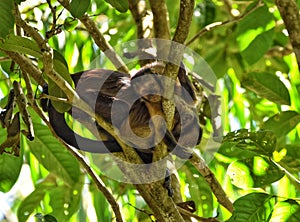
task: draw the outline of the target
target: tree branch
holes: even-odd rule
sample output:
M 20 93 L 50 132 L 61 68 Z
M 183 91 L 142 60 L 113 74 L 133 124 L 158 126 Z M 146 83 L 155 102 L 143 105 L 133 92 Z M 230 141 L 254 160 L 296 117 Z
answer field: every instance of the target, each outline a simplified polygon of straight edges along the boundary
M 222 187 L 215 177 L 213 173 L 208 167 L 202 158 L 200 158 L 197 154 L 193 153 L 192 157 L 190 160 L 190 161 L 194 166 L 201 174 L 205 179 L 209 185 L 212 191 L 215 195 L 219 203 L 232 213 L 233 211 L 233 206 L 231 202 L 228 198 Z
M 129 0 L 129 9 L 135 21 L 135 22 L 137 29 L 137 39 L 142 39 L 149 38 L 151 33 L 151 30 L 153 25 L 153 21 L 149 21 L 149 19 L 148 18 L 152 15 L 146 15 L 151 12 L 147 12 L 146 8 L 146 4 L 145 0 Z M 148 47 L 143 47 L 146 48 Z
M 149 0 L 152 12 L 153 12 L 153 20 L 155 35 L 155 37 L 161 39 L 165 39 L 170 40 L 171 36 L 170 34 L 169 21 L 169 17 L 167 8 L 166 4 L 164 0 L 156 1 L 158 0 Z
M 152 18 L 153 16 L 151 12 L 147 11 L 146 7 L 146 3 L 145 0 L 129 0 L 129 8 L 132 15 L 135 21 L 135 22 L 137 29 L 137 39 L 143 39 L 143 41 L 138 41 L 137 40 L 138 48 L 137 52 L 129 52 L 134 56 L 138 56 L 140 57 L 139 62 L 141 66 L 143 66 L 150 62 L 149 61 L 148 59 L 144 59 L 145 49 L 152 47 L 152 44 L 150 39 L 146 39 L 151 37 L 151 35 L 153 24 L 153 20 Z
M 298 69 L 300 69 L 300 17 L 299 10 L 295 1 L 293 0 L 275 0 L 275 3 L 277 7 L 278 8 L 287 30 L 288 31 L 290 40 L 293 47 L 294 53 L 295 53 L 298 65 Z
M 173 80 L 176 80 L 178 74 L 179 66 L 182 60 L 183 54 L 185 48 L 183 44 L 188 36 L 189 30 L 193 15 L 194 5 L 194 0 L 180 0 L 180 13 L 177 26 L 169 52 L 168 58 L 166 66 L 164 73 L 165 76 Z M 163 109 L 166 116 L 167 123 L 168 127 L 170 127 L 173 119 L 175 108 L 173 103 L 167 100 L 163 100 Z M 167 99 L 173 98 L 174 92 L 174 87 L 171 81 L 166 82 L 165 89 L 169 89 L 165 91 Z
M 194 0 L 181 0 L 180 3 L 180 15 L 179 15 L 177 27 L 173 38 L 173 41 L 177 42 L 183 45 L 188 35 L 194 11 Z

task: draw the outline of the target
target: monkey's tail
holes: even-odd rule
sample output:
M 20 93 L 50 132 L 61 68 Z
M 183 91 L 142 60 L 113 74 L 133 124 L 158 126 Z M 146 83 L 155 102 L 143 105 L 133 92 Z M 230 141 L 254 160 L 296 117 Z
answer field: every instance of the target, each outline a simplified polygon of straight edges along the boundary
M 64 115 L 64 113 L 60 113 L 52 106 L 50 100 L 48 106 L 49 119 L 50 123 L 54 130 L 57 135 L 68 144 L 80 150 L 95 153 L 105 153 L 118 152 L 122 152 L 122 148 L 119 145 L 115 140 L 111 141 L 110 140 L 106 141 L 102 141 L 89 139 L 81 136 L 75 133 L 67 124 Z

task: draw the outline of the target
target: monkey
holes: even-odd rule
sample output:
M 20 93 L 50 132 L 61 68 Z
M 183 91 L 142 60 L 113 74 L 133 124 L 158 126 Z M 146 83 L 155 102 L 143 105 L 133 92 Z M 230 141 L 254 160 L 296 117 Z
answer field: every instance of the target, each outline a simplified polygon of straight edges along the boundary
M 124 138 L 133 146 L 144 163 L 152 163 L 153 151 L 152 145 L 155 145 L 155 137 L 152 123 L 148 105 L 152 106 L 161 102 L 161 96 L 163 87 L 155 68 L 163 69 L 163 65 L 151 64 L 144 67 L 131 77 L 121 72 L 102 69 L 94 69 L 73 74 L 71 76 L 76 88 L 78 95 L 90 105 L 95 107 L 95 112 L 119 129 Z M 190 147 L 194 146 L 200 142 L 202 135 L 202 131 L 198 121 L 196 111 L 190 104 L 196 101 L 196 97 L 192 85 L 186 74 L 185 68 L 180 66 L 178 74 L 179 86 L 175 86 L 177 105 L 175 111 L 174 119 L 171 130 L 166 129 L 165 134 L 162 139 L 171 152 L 177 146 L 175 154 L 182 158 L 188 158 L 192 154 L 186 151 L 185 147 Z M 115 139 L 98 125 L 98 131 L 105 135 L 104 139 L 100 141 L 85 138 L 75 133 L 67 124 L 63 113 L 57 112 L 50 101 L 43 100 L 43 109 L 49 113 L 49 121 L 57 135 L 68 144 L 78 149 L 91 152 L 99 153 L 122 152 L 122 149 Z M 79 120 L 88 117 L 83 111 L 73 107 L 71 111 L 73 118 Z M 139 77 L 147 77 L 146 81 L 138 89 L 132 82 Z M 132 130 L 134 135 L 141 138 L 142 143 L 138 143 L 127 136 L 128 128 Z M 46 85 L 43 92 L 47 93 Z M 125 109 L 127 113 L 123 114 Z

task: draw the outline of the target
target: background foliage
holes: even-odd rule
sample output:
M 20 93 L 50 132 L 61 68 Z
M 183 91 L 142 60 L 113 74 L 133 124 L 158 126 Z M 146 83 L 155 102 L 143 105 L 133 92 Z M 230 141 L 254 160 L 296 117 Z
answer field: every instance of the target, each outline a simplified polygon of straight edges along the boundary
M 259 1 L 203 0 L 196 0 L 193 19 L 187 43 L 188 46 L 204 58 L 218 77 L 218 92 L 221 96 L 222 104 L 222 120 L 224 141 L 208 149 L 218 150 L 208 164 L 229 197 L 234 203 L 235 210 L 232 214 L 219 205 L 206 182 L 188 161 L 178 172 L 182 191 L 185 200 L 194 200 L 197 206 L 196 214 L 202 217 L 215 217 L 222 221 L 299 221 L 300 215 L 299 199 L 300 141 L 300 96 L 300 77 L 297 62 L 286 28 L 279 11 L 274 2 L 270 0 Z M 23 221 L 36 219 L 40 221 L 52 221 L 50 214 L 60 221 L 111 221 L 114 217 L 111 207 L 79 163 L 52 135 L 48 128 L 33 110 L 29 109 L 34 125 L 35 139 L 29 142 L 22 134 L 20 145 L 21 149 L 18 157 L 5 153 L 0 156 L 0 221 Z M 102 1 L 72 0 L 69 13 L 57 1 L 51 1 L 59 15 L 57 23 L 60 27 L 60 32 L 49 39 L 49 44 L 57 53 L 56 66 L 59 71 L 68 67 L 66 73 L 72 73 L 90 68 L 91 61 L 98 56 L 103 56 L 84 26 L 76 19 L 87 13 L 96 23 L 106 39 L 113 47 L 123 42 L 136 39 L 136 30 L 134 21 L 128 9 L 128 2 L 112 0 Z M 5 52 L 6 50 L 26 54 L 35 59 L 41 68 L 40 53 L 36 42 L 13 35 L 11 30 L 14 26 L 13 1 L 0 1 L 0 38 L 4 41 L 0 41 L 0 106 L 4 109 L 14 80 L 20 81 L 25 91 L 25 84 L 19 72 Z M 147 205 L 131 185 L 117 182 L 103 176 L 101 178 L 112 193 L 120 205 L 125 221 L 147 221 L 154 220 Z M 49 6 L 45 1 L 18 1 L 23 18 L 44 36 L 51 30 L 53 19 Z M 171 35 L 175 33 L 179 11 L 179 1 L 165 0 L 169 13 Z M 203 140 L 197 149 L 205 154 L 204 145 L 211 131 L 211 126 L 208 119 Z M 0 144 L 5 141 L 7 134 L 5 129 L 0 128 Z M 104 59 L 99 66 L 103 68 L 115 68 Z M 34 89 L 38 97 L 41 89 L 33 81 Z M 300 1 L 296 1 L 299 8 Z

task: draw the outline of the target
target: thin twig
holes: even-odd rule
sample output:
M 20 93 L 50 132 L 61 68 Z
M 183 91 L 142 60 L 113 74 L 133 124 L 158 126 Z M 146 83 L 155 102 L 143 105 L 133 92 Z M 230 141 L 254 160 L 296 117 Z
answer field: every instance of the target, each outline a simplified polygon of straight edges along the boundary
M 169 17 L 167 8 L 166 4 L 164 0 L 156 1 L 158 0 L 149 0 L 150 4 L 153 15 L 153 22 L 155 34 L 155 37 L 161 39 L 165 39 L 170 40 L 171 36 L 170 34 L 169 21 Z
M 0 62 L 12 61 L 11 60 L 11 59 L 8 55 L 7 57 L 0 57 Z
M 241 15 L 229 20 L 221 22 L 222 21 L 212 23 L 206 26 L 202 29 L 193 37 L 185 44 L 187 46 L 194 42 L 194 41 L 208 32 L 220 27 L 224 27 L 222 26 L 233 24 L 238 22 L 248 15 L 250 14 L 258 8 L 262 6 L 263 6 L 263 4 L 261 0 L 259 1 L 258 1 L 256 5 L 248 11 Z
M 300 186 L 300 180 L 297 178 L 295 176 L 282 166 L 271 158 L 268 159 L 281 170 L 293 181 L 297 183 L 298 186 Z
M 49 46 L 48 48 L 47 43 L 45 40 L 36 29 L 35 29 L 29 25 L 22 19 L 19 11 L 18 6 L 19 5 L 15 4 L 14 12 L 14 16 L 16 21 L 16 24 L 24 30 L 26 34 L 33 38 L 36 42 L 41 50 L 49 50 Z
M 189 211 L 178 206 L 177 207 L 180 213 L 187 216 L 192 217 L 197 220 L 203 222 L 218 222 L 220 221 L 216 218 L 207 218 L 201 217 L 190 212 Z
M 52 101 L 56 101 L 68 104 L 71 104 L 72 106 L 72 101 L 71 103 L 68 99 L 64 98 L 60 98 L 53 96 L 45 94 L 42 94 L 40 97 L 40 99 L 46 98 Z

